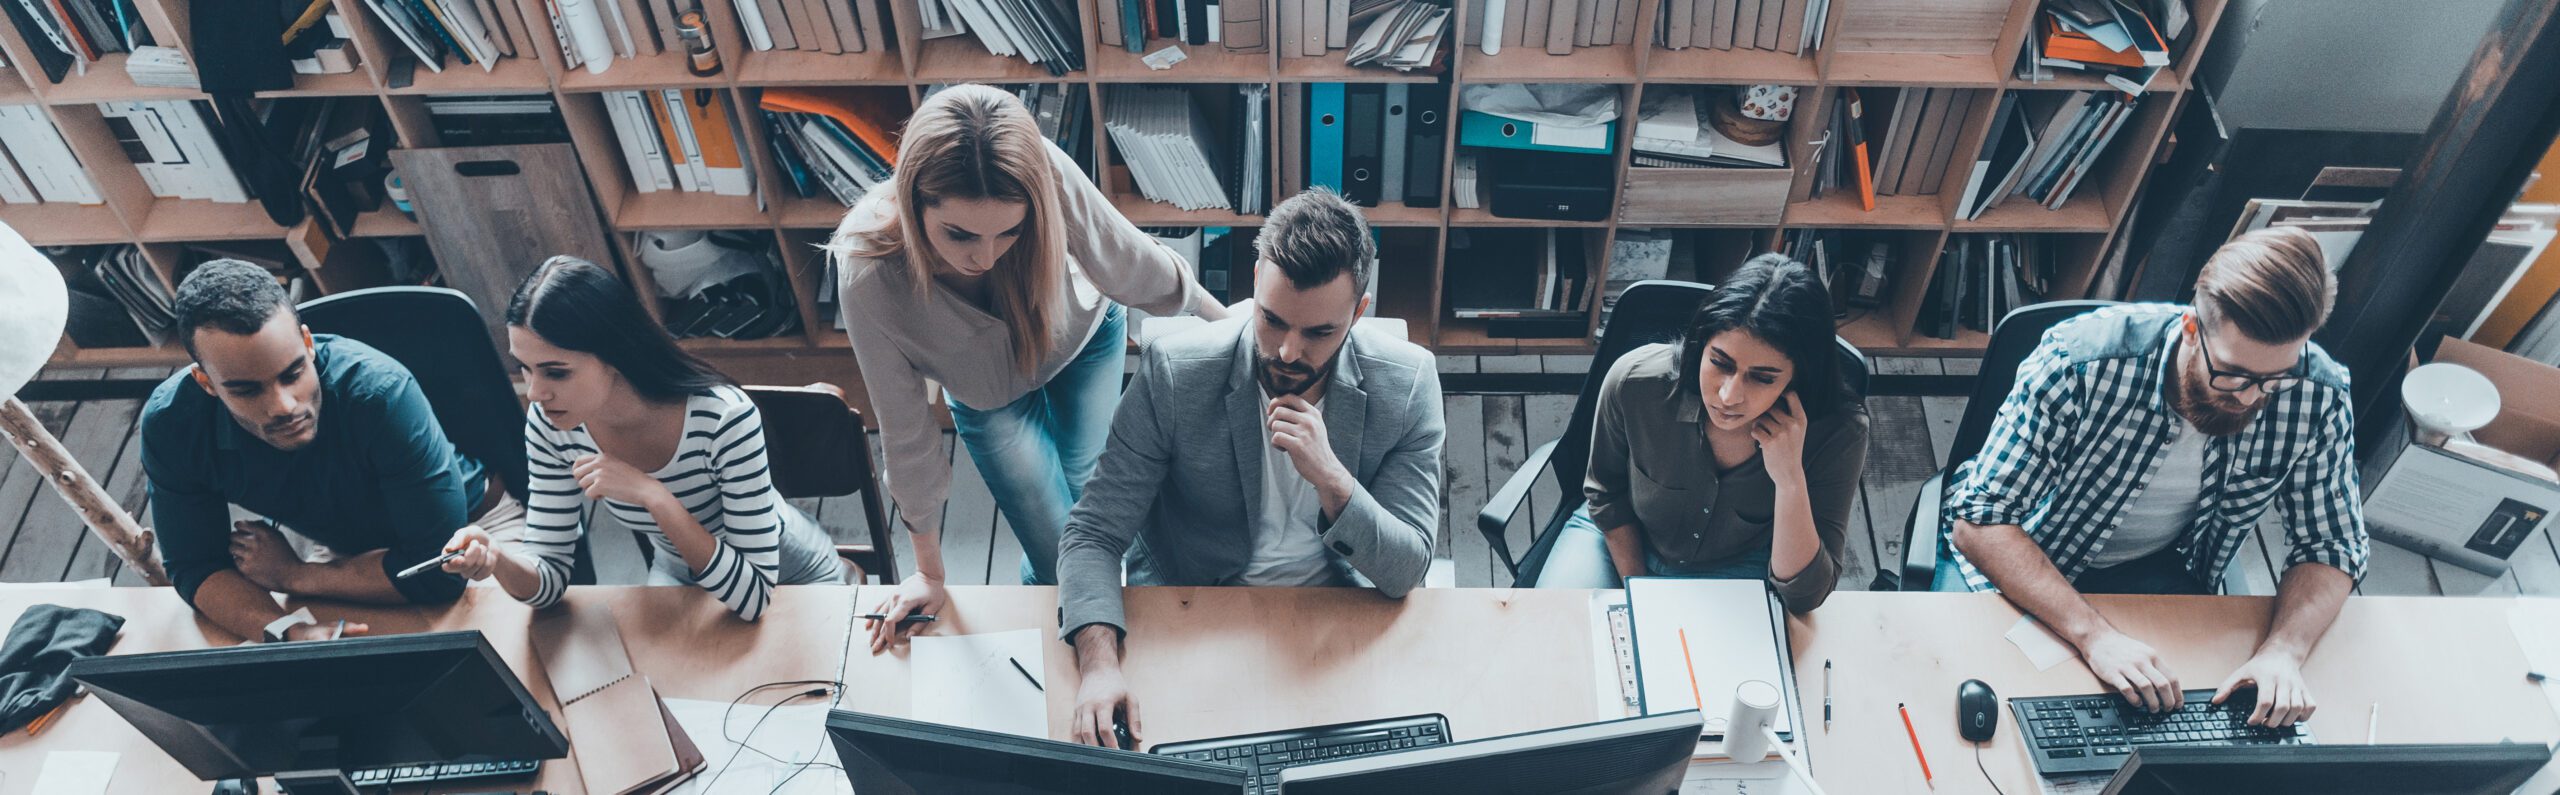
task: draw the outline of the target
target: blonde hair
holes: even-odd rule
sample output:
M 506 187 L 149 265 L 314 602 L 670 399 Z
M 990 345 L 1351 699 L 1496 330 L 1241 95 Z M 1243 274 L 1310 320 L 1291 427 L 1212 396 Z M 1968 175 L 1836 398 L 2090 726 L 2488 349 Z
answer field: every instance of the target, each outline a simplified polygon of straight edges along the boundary
M 2264 344 L 2285 344 L 2306 338 L 2323 325 L 2334 307 L 2336 282 L 2315 237 L 2296 227 L 2270 227 L 2238 236 L 2215 251 L 2199 272 L 2194 303 L 2199 320 L 2212 327 L 2227 319 L 2246 336 Z
M 1019 202 L 1025 205 L 1024 233 L 989 272 L 992 311 L 1008 328 L 1016 370 L 1029 374 L 1051 353 L 1058 288 L 1066 273 L 1061 252 L 1065 230 L 1059 207 L 1056 171 L 1033 116 L 1013 95 L 983 84 L 962 84 L 927 97 L 905 125 L 897 154 L 898 169 L 845 215 L 826 248 L 845 272 L 851 272 L 850 257 L 880 260 L 879 267 L 903 267 L 919 301 L 928 294 L 933 273 L 942 264 L 927 239 L 921 212 L 948 199 Z

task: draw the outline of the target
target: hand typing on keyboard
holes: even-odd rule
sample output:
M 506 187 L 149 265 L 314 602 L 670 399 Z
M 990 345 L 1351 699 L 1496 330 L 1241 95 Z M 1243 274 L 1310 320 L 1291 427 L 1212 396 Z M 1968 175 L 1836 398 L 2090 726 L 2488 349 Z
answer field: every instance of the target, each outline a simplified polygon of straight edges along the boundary
M 2247 724 L 2254 726 L 2278 727 L 2291 726 L 2308 720 L 2317 708 L 2301 672 L 2301 659 L 2289 653 L 2275 650 L 2262 650 L 2230 675 L 2216 690 L 2212 703 L 2222 704 L 2242 688 L 2254 688 L 2254 707 L 2248 714 Z
M 2092 673 L 2103 684 L 2139 708 L 2153 712 L 2175 711 L 2182 703 L 2178 681 L 2152 647 L 2108 626 L 2077 646 Z

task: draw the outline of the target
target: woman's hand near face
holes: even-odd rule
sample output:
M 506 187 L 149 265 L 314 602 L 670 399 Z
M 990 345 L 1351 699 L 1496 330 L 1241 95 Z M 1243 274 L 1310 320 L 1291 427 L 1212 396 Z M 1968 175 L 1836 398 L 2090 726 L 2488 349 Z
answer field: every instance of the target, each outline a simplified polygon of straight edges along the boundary
M 1751 435 L 1760 447 L 1764 463 L 1773 478 L 1783 483 L 1791 482 L 1801 486 L 1804 477 L 1803 462 L 1803 447 L 1807 426 L 1805 410 L 1796 393 L 1791 390 L 1783 395 L 1782 400 L 1754 422 Z

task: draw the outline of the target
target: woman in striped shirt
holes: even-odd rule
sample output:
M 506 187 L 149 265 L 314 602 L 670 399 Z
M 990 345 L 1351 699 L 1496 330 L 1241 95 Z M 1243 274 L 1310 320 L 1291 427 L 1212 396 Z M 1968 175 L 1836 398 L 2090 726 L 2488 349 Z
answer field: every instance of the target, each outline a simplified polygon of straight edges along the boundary
M 760 415 L 743 391 L 709 365 L 685 353 L 648 317 L 629 288 L 596 264 L 564 256 L 549 259 L 518 288 L 506 312 L 510 349 L 524 371 L 532 405 L 525 430 L 530 476 L 527 524 L 521 540 L 502 549 L 475 527 L 458 531 L 446 548 L 463 552 L 444 569 L 476 580 L 493 576 L 508 593 L 539 608 L 558 602 L 567 584 L 573 544 L 587 529 L 580 516 L 586 500 L 597 500 L 623 525 L 640 533 L 654 549 L 650 585 L 694 584 L 710 592 L 746 621 L 758 619 L 776 585 L 842 582 L 829 536 L 813 520 L 785 503 L 770 482 Z

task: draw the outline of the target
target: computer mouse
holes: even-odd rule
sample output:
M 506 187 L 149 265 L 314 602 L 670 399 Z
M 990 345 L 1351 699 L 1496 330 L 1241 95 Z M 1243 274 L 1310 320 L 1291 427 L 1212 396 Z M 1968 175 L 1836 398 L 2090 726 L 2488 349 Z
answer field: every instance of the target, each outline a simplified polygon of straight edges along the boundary
M 1978 743 L 1988 742 L 1995 736 L 1999 720 L 1998 699 L 1991 687 L 1978 679 L 1968 679 L 1959 686 L 1957 696 L 1957 711 L 1960 735 L 1967 741 Z
M 1130 731 L 1125 721 L 1115 718 L 1113 724 L 1113 731 L 1115 746 L 1121 750 L 1138 751 L 1138 743 Z
M 259 795 L 260 787 L 255 779 L 225 779 L 217 782 L 212 791 L 213 795 Z

